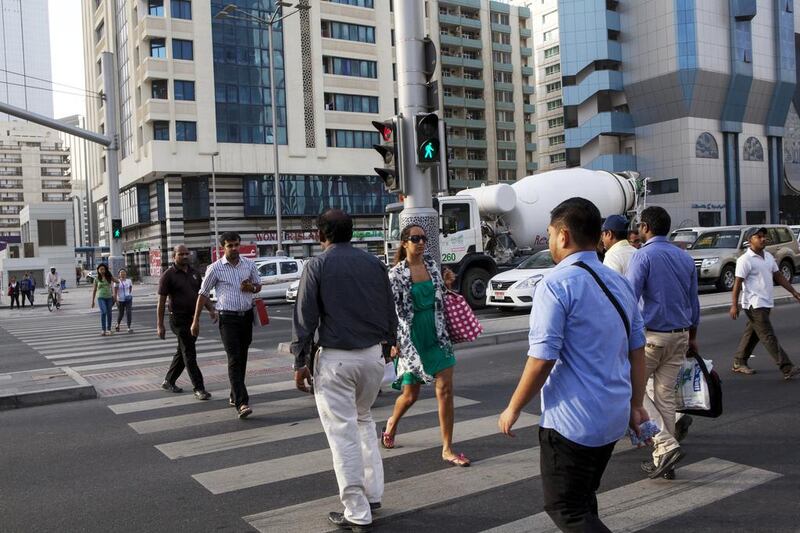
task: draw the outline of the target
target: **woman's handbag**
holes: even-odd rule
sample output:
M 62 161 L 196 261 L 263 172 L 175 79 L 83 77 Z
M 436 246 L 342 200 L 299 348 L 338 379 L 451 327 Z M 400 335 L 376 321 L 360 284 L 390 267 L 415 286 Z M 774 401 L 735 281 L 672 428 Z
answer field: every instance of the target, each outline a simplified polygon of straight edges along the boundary
M 480 323 L 464 297 L 457 293 L 447 290 L 444 296 L 444 313 L 446 321 L 447 329 L 451 342 L 456 343 L 471 342 L 477 339 L 483 331 L 483 327 Z

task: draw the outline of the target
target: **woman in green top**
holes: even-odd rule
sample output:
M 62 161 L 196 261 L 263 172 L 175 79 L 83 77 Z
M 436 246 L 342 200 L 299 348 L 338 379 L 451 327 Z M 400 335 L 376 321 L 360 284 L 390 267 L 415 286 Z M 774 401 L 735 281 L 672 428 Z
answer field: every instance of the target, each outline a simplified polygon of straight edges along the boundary
M 443 446 L 442 459 L 453 466 L 469 466 L 470 462 L 465 455 L 452 451 L 452 438 L 454 418 L 453 394 L 452 389 L 455 360 L 444 317 L 444 299 L 445 285 L 451 285 L 455 277 L 451 271 L 446 269 L 443 277 L 434 261 L 424 253 L 427 240 L 424 229 L 420 226 L 412 225 L 405 227 L 401 233 L 401 245 L 395 258 L 396 263 L 389 273 L 398 319 L 397 346 L 392 351 L 395 358 L 398 379 L 392 386 L 403 391 L 396 401 L 393 413 L 382 432 L 381 443 L 386 448 L 393 448 L 397 426 L 402 416 L 417 400 L 422 383 L 430 383 L 434 378 Z
M 94 308 L 96 297 L 100 310 L 100 315 L 102 332 L 101 336 L 112 335 L 112 311 L 114 302 L 113 293 L 113 286 L 114 280 L 106 264 L 102 263 L 97 266 L 97 275 L 94 282 L 91 307 Z

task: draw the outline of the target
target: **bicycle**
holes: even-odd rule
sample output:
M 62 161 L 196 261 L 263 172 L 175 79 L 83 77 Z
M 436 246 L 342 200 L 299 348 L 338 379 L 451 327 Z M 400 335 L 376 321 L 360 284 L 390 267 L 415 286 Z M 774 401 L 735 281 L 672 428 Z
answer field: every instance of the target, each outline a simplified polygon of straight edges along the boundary
M 52 312 L 54 308 L 59 309 L 61 304 L 57 294 L 53 287 L 48 288 L 48 293 L 47 306 L 49 311 Z

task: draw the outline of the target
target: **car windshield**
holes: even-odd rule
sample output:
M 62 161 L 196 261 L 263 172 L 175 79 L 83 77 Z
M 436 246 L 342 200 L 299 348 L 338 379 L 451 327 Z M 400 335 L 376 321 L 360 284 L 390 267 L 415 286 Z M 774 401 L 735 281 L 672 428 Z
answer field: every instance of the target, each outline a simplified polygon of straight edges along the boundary
M 738 248 L 740 237 L 740 231 L 717 231 L 704 233 L 698 237 L 692 246 L 692 250 L 715 249 L 731 249 Z
M 674 242 L 691 244 L 697 239 L 698 233 L 691 231 L 679 231 L 671 233 L 669 240 Z
M 549 251 L 545 250 L 536 253 L 521 263 L 517 268 L 520 269 L 540 269 L 551 268 L 555 266 Z

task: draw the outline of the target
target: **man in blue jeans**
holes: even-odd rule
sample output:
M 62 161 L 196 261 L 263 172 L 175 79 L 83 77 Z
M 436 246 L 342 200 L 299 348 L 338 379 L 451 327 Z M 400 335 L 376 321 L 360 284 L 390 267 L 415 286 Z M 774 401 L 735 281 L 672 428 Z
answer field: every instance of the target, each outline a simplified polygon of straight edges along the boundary
M 548 229 L 550 253 L 557 266 L 536 286 L 531 314 L 528 357 L 518 385 L 498 424 L 502 433 L 513 437 L 512 428 L 524 406 L 541 390 L 542 415 L 539 426 L 541 476 L 544 490 L 544 509 L 560 530 L 577 533 L 610 531 L 599 518 L 596 492 L 617 440 L 623 436 L 627 426 L 639 436 L 641 423 L 649 418 L 643 404 L 645 384 L 644 326 L 633 291 L 623 277 L 598 261 L 595 247 L 600 238 L 601 218 L 596 206 L 584 198 L 571 198 L 553 209 Z

